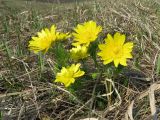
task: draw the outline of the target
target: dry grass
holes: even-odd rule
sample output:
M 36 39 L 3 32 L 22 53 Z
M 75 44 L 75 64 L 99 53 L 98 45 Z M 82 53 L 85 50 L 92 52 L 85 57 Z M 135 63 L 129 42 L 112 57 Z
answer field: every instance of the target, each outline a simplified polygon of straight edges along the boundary
M 160 2 L 157 0 L 136 0 L 132 1 L 128 0 L 105 0 L 85 1 L 77 3 L 72 2 L 68 3 L 45 3 L 37 1 L 26 1 L 20 0 L 16 1 L 2 0 L 0 3 L 0 20 L 0 71 L 0 111 L 2 114 L 2 119 L 7 120 L 13 119 L 24 120 L 38 119 L 45 120 L 77 120 L 88 117 L 99 117 L 99 119 L 118 120 L 128 119 L 133 120 L 141 120 L 160 119 L 160 95 L 159 68 L 160 42 Z M 103 37 L 108 33 L 113 33 L 117 31 L 127 34 L 127 40 L 135 43 L 133 60 L 129 61 L 129 66 L 119 75 L 115 78 L 115 82 L 113 85 L 116 89 L 119 97 L 115 97 L 113 101 L 114 106 L 108 106 L 104 103 L 101 107 L 99 104 L 102 100 L 98 96 L 94 97 L 92 95 L 94 86 L 96 82 L 91 79 L 87 81 L 85 85 L 77 93 L 81 98 L 74 95 L 62 87 L 53 84 L 54 75 L 52 68 L 56 64 L 52 55 L 47 55 L 44 64 L 43 71 L 40 66 L 39 58 L 28 51 L 27 47 L 30 36 L 35 35 L 36 32 L 45 26 L 49 26 L 52 24 L 56 24 L 60 29 L 64 28 L 65 31 L 71 31 L 73 27 L 80 23 L 92 19 L 96 21 L 103 26 Z M 97 85 L 97 90 L 105 89 L 104 84 L 99 82 Z

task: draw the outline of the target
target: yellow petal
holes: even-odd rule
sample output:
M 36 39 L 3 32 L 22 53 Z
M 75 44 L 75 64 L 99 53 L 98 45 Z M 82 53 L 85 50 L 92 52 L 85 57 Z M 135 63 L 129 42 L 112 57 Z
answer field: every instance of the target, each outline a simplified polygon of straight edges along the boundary
M 127 66 L 126 60 L 127 59 L 123 58 L 121 59 L 120 60 L 120 64 L 124 66 Z
M 114 63 L 115 67 L 118 67 L 119 63 L 119 59 L 114 59 Z
M 82 71 L 79 69 L 80 65 L 79 62 L 78 64 L 74 65 L 76 64 L 73 64 L 70 66 L 66 68 L 64 67 L 62 68 L 60 73 L 57 73 L 55 82 L 60 82 L 64 84 L 66 88 L 67 87 L 71 85 L 71 84 L 75 82 L 75 78 L 79 77 L 84 75 L 84 71 Z
M 106 39 L 105 37 L 105 42 L 108 44 L 113 43 L 113 37 L 109 34 L 108 33 Z
M 56 29 L 55 25 L 52 25 L 50 31 L 52 32 L 50 33 L 55 33 Z
M 133 57 L 130 52 L 129 53 L 125 53 L 124 56 L 126 58 L 133 58 Z
M 36 33 L 39 35 L 36 37 L 32 37 L 32 40 L 29 41 L 29 46 L 28 44 L 29 50 L 30 50 L 34 52 L 35 53 L 37 53 L 41 51 L 45 53 L 47 52 L 50 47 L 52 43 L 55 39 L 56 38 L 55 31 L 54 33 L 50 33 L 52 32 L 47 28 L 43 29 L 42 28 L 41 32 Z
M 117 68 L 119 64 L 121 64 L 125 66 L 128 64 L 126 62 L 127 58 L 132 58 L 131 51 L 132 53 L 133 43 L 131 42 L 127 42 L 129 43 L 124 44 L 125 40 L 125 35 L 121 34 L 117 32 L 117 34 L 116 32 L 113 38 L 110 34 L 108 34 L 106 39 L 105 40 L 106 43 L 105 44 L 101 44 L 100 43 L 99 48 L 101 51 L 96 55 L 99 55 L 103 61 L 103 64 L 107 64 L 113 61 L 114 61 L 114 64 Z
M 115 44 L 121 46 L 124 44 L 125 40 L 125 35 L 121 34 L 118 32 L 116 32 L 114 36 Z
M 84 71 L 80 71 L 80 70 L 74 74 L 75 79 L 77 77 L 83 76 L 85 73 Z
M 102 30 L 101 26 L 97 26 L 96 22 L 92 21 L 87 21 L 89 22 L 85 22 L 82 24 L 78 24 L 76 28 L 74 28 L 74 33 L 71 34 L 74 36 L 74 41 L 76 41 L 76 43 L 71 44 L 75 46 L 79 45 L 84 44 L 89 44 L 97 39 L 98 35 L 101 31 Z
M 75 74 L 78 70 L 81 64 L 79 63 L 73 66 L 74 67 L 73 70 Z
M 74 77 L 73 79 L 72 77 L 69 81 L 68 79 L 68 82 L 64 84 L 66 86 L 64 87 L 69 87 L 71 83 L 74 83 L 75 81 Z
M 105 49 L 106 45 L 104 44 L 99 44 L 98 46 L 100 50 L 101 50 Z
M 114 60 L 111 58 L 109 59 L 103 61 L 105 62 L 103 62 L 105 65 L 110 63 Z
M 125 43 L 123 47 L 128 49 L 132 49 L 133 47 L 133 42 L 128 42 L 126 43 Z

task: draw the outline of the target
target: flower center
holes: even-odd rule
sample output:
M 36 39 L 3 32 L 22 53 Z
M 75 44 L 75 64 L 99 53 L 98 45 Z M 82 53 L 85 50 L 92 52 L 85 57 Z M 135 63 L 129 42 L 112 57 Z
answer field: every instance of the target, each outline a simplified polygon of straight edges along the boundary
M 115 55 L 118 55 L 120 52 L 120 48 L 116 47 L 113 51 Z
M 91 36 L 92 35 L 88 32 L 86 36 L 86 40 L 88 41 L 89 40 L 90 42 Z
M 70 70 L 68 72 L 68 77 L 71 78 L 74 76 L 74 71 Z
M 121 58 L 123 54 L 121 47 L 117 47 L 113 49 L 114 56 L 117 58 Z

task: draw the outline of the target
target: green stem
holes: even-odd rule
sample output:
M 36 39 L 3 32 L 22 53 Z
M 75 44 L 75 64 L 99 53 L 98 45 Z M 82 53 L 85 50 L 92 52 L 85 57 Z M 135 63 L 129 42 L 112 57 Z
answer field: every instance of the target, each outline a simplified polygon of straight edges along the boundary
M 39 62 L 40 74 L 40 78 L 41 78 L 43 70 L 44 70 L 44 55 L 41 53 L 39 53 L 38 58 L 39 58 Z

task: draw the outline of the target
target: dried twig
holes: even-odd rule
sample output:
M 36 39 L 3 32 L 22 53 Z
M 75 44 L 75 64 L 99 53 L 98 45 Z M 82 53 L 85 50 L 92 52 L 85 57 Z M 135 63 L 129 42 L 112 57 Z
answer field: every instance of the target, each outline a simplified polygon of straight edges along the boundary
M 133 100 L 129 106 L 125 116 L 125 119 L 128 120 L 129 117 L 131 119 L 129 120 L 134 120 L 133 117 L 133 116 L 132 112 L 134 103 L 136 100 L 140 100 L 147 96 L 148 95 L 149 95 L 150 105 L 151 112 L 151 116 L 155 116 L 153 117 L 157 116 L 155 115 L 156 113 L 155 100 L 154 91 L 158 90 L 159 88 L 160 90 L 160 83 L 156 83 L 152 84 L 149 88 L 149 89 L 142 93 L 134 100 Z

